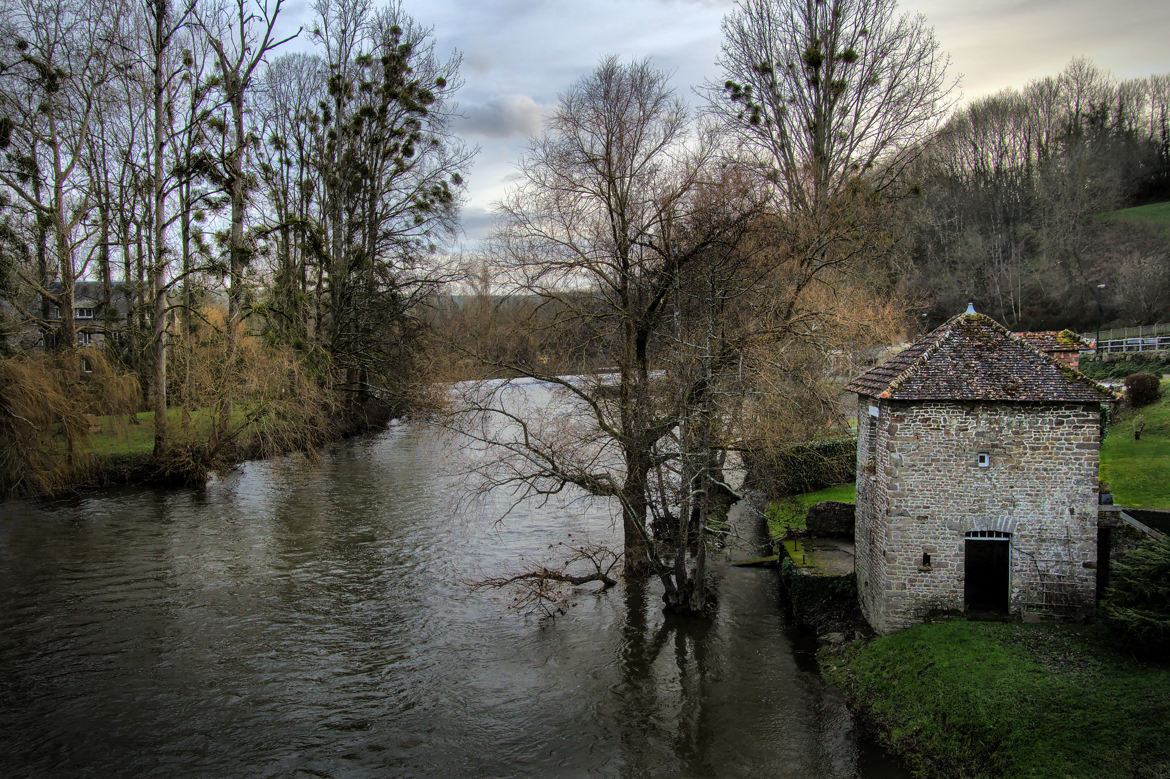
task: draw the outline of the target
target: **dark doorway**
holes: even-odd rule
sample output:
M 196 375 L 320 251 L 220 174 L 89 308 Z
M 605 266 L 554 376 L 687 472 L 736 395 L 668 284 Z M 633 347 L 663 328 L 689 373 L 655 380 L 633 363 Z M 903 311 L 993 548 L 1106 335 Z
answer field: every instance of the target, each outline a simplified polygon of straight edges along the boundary
M 1096 594 L 1097 600 L 1103 599 L 1109 584 L 1111 569 L 1110 565 L 1111 551 L 1111 528 L 1098 528 L 1098 542 L 1097 547 L 1098 551 L 1097 566 L 1097 585 Z
M 965 543 L 965 604 L 967 612 L 1007 613 L 1009 604 L 1009 576 L 1010 568 L 1009 539 L 1005 534 L 982 532 L 968 534 Z

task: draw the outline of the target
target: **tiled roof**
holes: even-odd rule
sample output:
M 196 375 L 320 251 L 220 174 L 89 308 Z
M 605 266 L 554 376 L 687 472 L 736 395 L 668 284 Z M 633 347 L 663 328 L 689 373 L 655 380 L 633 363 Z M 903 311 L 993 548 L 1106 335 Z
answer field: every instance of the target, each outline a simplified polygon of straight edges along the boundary
M 1117 400 L 1111 391 L 1036 349 L 987 316 L 967 312 L 951 319 L 889 360 L 853 380 L 845 389 L 864 396 L 900 400 L 947 400 L 1095 403 Z
M 1013 335 L 1045 353 L 1064 352 L 1073 352 L 1092 348 L 1091 344 L 1072 331 L 1071 330 L 1055 331 L 1018 332 Z

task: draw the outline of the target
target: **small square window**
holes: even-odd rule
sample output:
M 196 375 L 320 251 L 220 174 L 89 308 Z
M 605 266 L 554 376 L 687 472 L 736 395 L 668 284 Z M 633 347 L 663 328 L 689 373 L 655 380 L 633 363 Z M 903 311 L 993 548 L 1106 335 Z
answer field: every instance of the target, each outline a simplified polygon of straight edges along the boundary
M 989 453 L 984 452 L 980 452 L 977 456 L 977 462 L 979 467 L 989 467 L 990 463 L 990 457 Z

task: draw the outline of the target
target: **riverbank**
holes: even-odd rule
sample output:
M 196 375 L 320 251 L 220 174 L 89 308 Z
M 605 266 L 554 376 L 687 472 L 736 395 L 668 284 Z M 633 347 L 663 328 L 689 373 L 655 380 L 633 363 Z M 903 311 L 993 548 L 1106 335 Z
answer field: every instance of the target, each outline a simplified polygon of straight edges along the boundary
M 52 498 L 105 487 L 127 485 L 152 486 L 188 486 L 204 483 L 210 473 L 226 471 L 246 461 L 264 459 L 297 451 L 312 453 L 321 445 L 381 429 L 392 419 L 401 416 L 400 411 L 376 400 L 359 409 L 331 416 L 328 421 L 306 424 L 292 420 L 278 419 L 236 405 L 226 435 L 213 441 L 211 413 L 205 410 L 189 411 L 173 408 L 168 411 L 169 450 L 161 459 L 154 453 L 154 412 L 89 417 L 89 432 L 68 448 L 64 441 L 55 441 L 54 478 L 45 482 L 50 486 L 37 489 L 17 489 L 6 495 L 0 489 L 0 501 L 8 497 Z
M 806 530 L 806 522 L 808 511 L 815 504 L 824 501 L 839 501 L 851 503 L 856 502 L 856 489 L 854 483 L 847 483 L 811 492 L 788 496 L 768 504 L 764 510 L 769 534 L 773 541 L 778 541 L 791 535 Z
M 823 675 L 845 693 L 851 709 L 865 718 L 881 741 L 917 774 L 935 776 L 1170 776 L 1170 666 L 1137 660 L 1117 650 L 1102 626 L 981 622 L 950 620 L 924 624 L 892 635 L 820 650 Z
M 407 423 L 322 448 L 316 463 L 297 456 L 245 463 L 203 489 L 121 488 L 94 492 L 76 500 L 12 501 L 0 508 L 0 665 L 0 776 L 139 775 L 574 776 L 584 770 L 607 776 L 900 776 L 881 752 L 861 734 L 840 695 L 819 677 L 809 641 L 795 630 L 780 607 L 772 571 L 724 567 L 721 558 L 749 553 L 760 540 L 747 507 L 733 509 L 730 552 L 712 552 L 711 569 L 719 590 L 718 608 L 705 620 L 666 615 L 659 581 L 624 582 L 602 593 L 576 592 L 564 614 L 552 619 L 518 613 L 510 594 L 474 588 L 467 583 L 557 561 L 567 536 L 613 547 L 623 543 L 608 502 L 586 500 L 578 489 L 518 504 L 506 485 L 468 501 L 466 472 L 481 459 L 474 442 L 438 425 Z M 533 405 L 548 408 L 558 397 L 545 385 L 518 387 Z

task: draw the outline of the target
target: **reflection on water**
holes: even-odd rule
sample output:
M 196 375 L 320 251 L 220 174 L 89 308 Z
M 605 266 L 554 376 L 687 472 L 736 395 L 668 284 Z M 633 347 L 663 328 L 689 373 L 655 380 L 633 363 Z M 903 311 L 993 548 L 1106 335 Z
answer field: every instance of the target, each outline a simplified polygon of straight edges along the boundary
M 721 601 L 713 622 L 666 621 L 654 586 L 621 586 L 604 594 L 581 593 L 564 616 L 552 621 L 517 615 L 500 593 L 469 590 L 467 580 L 513 571 L 520 559 L 543 560 L 569 527 L 596 540 L 614 540 L 613 523 L 604 506 L 570 501 L 518 508 L 502 525 L 495 522 L 507 496 L 455 510 L 461 480 L 437 474 L 465 449 L 424 426 L 405 425 L 336 447 L 311 466 L 298 457 L 249 464 L 202 490 L 123 489 L 52 503 L 8 502 L 0 509 L 0 773 L 208 774 L 645 775 L 721 775 L 847 776 L 894 770 L 863 744 L 839 698 L 816 676 L 809 652 L 787 629 L 771 571 L 719 568 Z

